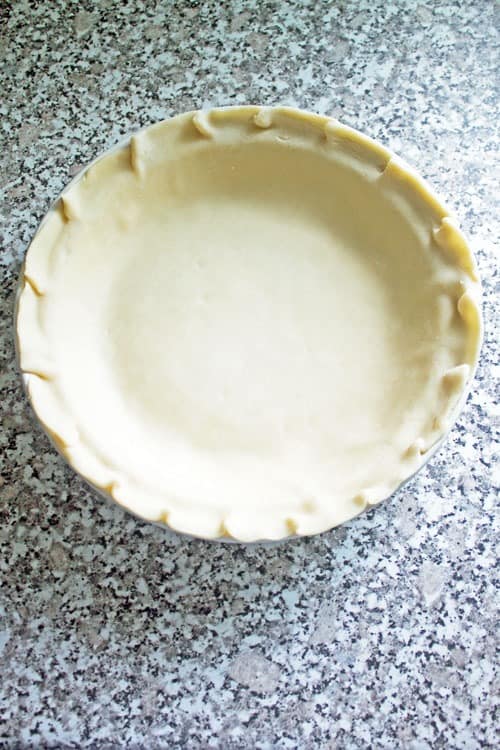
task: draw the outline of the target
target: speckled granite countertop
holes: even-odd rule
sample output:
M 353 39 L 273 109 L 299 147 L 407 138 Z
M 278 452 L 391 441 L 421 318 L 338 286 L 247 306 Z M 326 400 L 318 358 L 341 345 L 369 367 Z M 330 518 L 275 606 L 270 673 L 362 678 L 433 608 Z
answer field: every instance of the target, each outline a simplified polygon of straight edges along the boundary
M 2 2 L 0 6 L 0 262 L 1 266 L 0 399 L 0 747 L 317 749 L 384 748 L 414 750 L 496 748 L 496 563 L 498 467 L 498 312 L 494 305 L 499 266 L 493 246 L 499 235 L 498 186 L 498 6 L 491 0 L 436 2 L 268 1 L 205 3 L 104 0 L 100 2 Z M 79 168 L 125 134 L 161 117 L 202 105 L 278 101 L 329 113 L 377 138 L 416 165 L 455 210 L 476 251 L 484 282 L 487 334 L 474 390 L 452 435 L 424 471 L 386 504 L 341 528 L 315 538 L 269 547 L 221 546 L 167 536 L 161 529 L 139 522 L 95 496 L 64 464 L 34 424 L 16 374 L 11 326 L 15 281 L 27 243 L 52 199 Z

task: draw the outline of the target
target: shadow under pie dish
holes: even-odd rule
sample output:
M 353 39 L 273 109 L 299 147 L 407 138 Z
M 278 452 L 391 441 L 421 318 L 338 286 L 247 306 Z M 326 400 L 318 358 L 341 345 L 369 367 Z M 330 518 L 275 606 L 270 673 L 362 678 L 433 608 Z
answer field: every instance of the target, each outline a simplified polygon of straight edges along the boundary
M 27 252 L 20 283 L 16 313 L 17 353 L 22 374 L 35 414 L 72 467 L 98 489 L 140 517 L 194 536 L 252 541 L 318 533 L 338 525 L 390 495 L 422 465 L 455 419 L 473 378 L 482 334 L 478 279 L 474 259 L 453 218 L 421 178 L 385 147 L 332 119 L 294 109 L 247 106 L 186 113 L 149 127 L 97 159 L 68 186 L 41 224 Z

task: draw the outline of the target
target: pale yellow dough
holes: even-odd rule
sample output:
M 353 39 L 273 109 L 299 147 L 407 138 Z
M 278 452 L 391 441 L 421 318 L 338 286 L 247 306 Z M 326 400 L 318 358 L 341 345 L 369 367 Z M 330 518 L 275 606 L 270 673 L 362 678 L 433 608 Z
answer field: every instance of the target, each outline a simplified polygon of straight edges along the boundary
M 246 541 L 320 532 L 348 519 L 387 496 L 414 472 L 448 427 L 470 382 L 482 334 L 475 263 L 464 239 L 441 203 L 411 169 L 380 145 L 333 120 L 286 108 L 241 107 L 186 114 L 150 127 L 133 137 L 130 143 L 100 158 L 67 190 L 40 227 L 27 254 L 16 319 L 20 363 L 36 413 L 72 466 L 96 486 L 137 515 L 201 537 L 229 536 Z

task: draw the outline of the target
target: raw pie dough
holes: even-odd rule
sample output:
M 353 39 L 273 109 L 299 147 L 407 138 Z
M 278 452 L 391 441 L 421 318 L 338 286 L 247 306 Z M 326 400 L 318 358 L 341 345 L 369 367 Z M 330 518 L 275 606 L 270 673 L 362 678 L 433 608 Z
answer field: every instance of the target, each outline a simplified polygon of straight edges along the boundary
M 227 536 L 246 541 L 317 533 L 339 524 L 387 496 L 413 473 L 448 427 L 466 391 L 477 359 L 481 330 L 476 269 L 465 240 L 438 199 L 411 169 L 379 144 L 329 118 L 287 108 L 240 107 L 190 113 L 157 124 L 133 136 L 130 142 L 101 157 L 73 182 L 45 218 L 27 253 L 18 305 L 17 328 L 20 363 L 35 412 L 71 465 L 95 486 L 140 517 L 162 521 L 176 530 L 208 538 Z

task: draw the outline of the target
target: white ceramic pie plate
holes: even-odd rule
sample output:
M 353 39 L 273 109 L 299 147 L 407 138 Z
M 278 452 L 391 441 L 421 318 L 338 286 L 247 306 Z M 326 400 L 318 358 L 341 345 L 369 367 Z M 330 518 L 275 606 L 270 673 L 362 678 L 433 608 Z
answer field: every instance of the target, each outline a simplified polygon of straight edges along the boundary
M 478 279 L 472 254 L 450 215 L 419 176 L 381 145 L 329 118 L 286 108 L 239 107 L 189 113 L 147 128 L 94 161 L 65 191 L 43 220 L 28 251 L 20 283 L 16 319 L 18 358 L 26 388 L 38 419 L 71 466 L 98 490 L 140 517 L 161 523 L 179 532 L 210 539 L 252 541 L 318 533 L 337 525 L 385 498 L 417 471 L 436 449 L 464 402 L 476 366 L 481 337 Z

